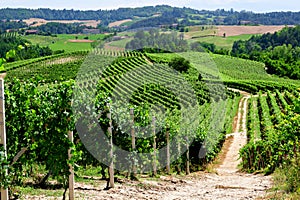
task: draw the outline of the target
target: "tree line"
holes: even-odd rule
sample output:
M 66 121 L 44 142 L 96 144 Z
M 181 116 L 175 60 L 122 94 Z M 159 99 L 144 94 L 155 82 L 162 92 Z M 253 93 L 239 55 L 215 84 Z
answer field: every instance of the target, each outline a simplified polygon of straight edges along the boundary
M 41 47 L 38 45 L 34 45 L 29 42 L 29 41 L 17 36 L 15 36 L 15 34 L 10 33 L 8 34 L 4 34 L 0 35 L 0 58 L 6 58 L 6 62 L 12 62 L 14 61 L 27 59 L 41 57 L 51 55 L 53 54 L 53 51 L 48 47 Z
M 241 40 L 234 42 L 231 53 L 232 57 L 233 56 L 264 62 L 266 65 L 268 72 L 272 74 L 276 74 L 280 76 L 284 76 L 295 79 L 300 79 L 300 29 L 300 25 L 295 27 L 286 27 L 282 30 L 273 34 L 269 33 L 261 35 L 253 36 L 248 40 Z
M 0 33 L 4 33 L 7 30 L 18 30 L 18 29 L 27 27 L 27 24 L 24 22 L 20 20 L 21 21 L 15 21 L 5 20 L 1 21 L 0 19 Z
M 40 26 L 32 28 L 30 29 L 34 29 L 38 30 L 39 34 L 43 35 L 62 34 L 77 34 L 82 33 L 83 29 L 90 28 L 92 28 L 78 23 L 73 23 L 69 24 L 54 22 L 49 22 L 51 23 L 44 24 Z
M 48 20 L 101 20 L 102 25 L 106 26 L 111 22 L 126 19 L 132 19 L 137 20 L 137 16 L 140 21 L 158 14 L 162 16 L 169 16 L 167 17 L 157 18 L 153 20 L 162 20 L 161 23 L 167 23 L 172 17 L 178 23 L 185 25 L 209 24 L 212 25 L 238 25 L 245 24 L 256 25 L 260 24 L 267 25 L 285 25 L 300 24 L 300 12 L 280 12 L 256 13 L 249 11 L 239 11 L 219 9 L 214 11 L 204 10 L 197 10 L 185 7 L 181 8 L 178 8 L 165 5 L 161 5 L 157 6 L 150 6 L 135 8 L 122 8 L 111 10 L 79 11 L 81 10 L 57 10 L 45 8 L 41 9 L 30 9 L 18 8 L 20 9 L 6 8 L 0 9 L 0 19 L 15 19 L 42 18 Z

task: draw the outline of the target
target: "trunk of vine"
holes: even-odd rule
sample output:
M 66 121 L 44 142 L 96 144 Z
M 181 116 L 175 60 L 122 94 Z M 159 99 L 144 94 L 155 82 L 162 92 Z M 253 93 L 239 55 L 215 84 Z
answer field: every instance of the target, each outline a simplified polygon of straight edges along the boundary
M 42 188 L 45 186 L 48 179 L 52 173 L 52 170 L 49 170 L 49 171 L 46 175 L 40 182 L 38 185 Z

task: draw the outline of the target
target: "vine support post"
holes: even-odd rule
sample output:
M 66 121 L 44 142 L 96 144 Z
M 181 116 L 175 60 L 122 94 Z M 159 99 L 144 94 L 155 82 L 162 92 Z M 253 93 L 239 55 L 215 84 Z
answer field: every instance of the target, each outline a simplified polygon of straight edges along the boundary
M 170 136 L 168 128 L 167 127 L 166 133 L 166 137 L 167 147 L 166 149 L 167 153 L 166 151 L 167 157 L 167 164 L 166 169 L 168 174 L 170 174 L 170 140 L 169 136 Z
M 1 77 L 0 82 L 0 145 L 3 145 L 4 151 L 4 155 L 6 159 L 7 157 L 7 153 L 6 136 L 5 119 L 5 111 L 4 94 L 4 81 Z M 8 193 L 8 189 L 2 188 L 0 188 L 0 200 L 8 200 L 9 198 Z M 7 174 L 7 171 L 6 172 Z
M 190 174 L 190 164 L 189 149 L 189 144 L 188 146 L 189 143 L 187 135 L 186 138 L 186 149 L 187 147 L 186 156 L 186 173 L 187 175 Z
M 109 103 L 107 104 L 108 110 L 107 117 L 109 121 L 108 134 L 109 132 L 110 140 L 110 158 L 109 175 L 109 184 L 111 188 L 114 188 L 114 165 L 113 160 L 114 162 L 113 155 L 114 157 L 113 152 L 113 142 L 112 125 L 112 119 L 110 109 L 110 105 Z
M 156 134 L 155 125 L 156 127 L 155 122 L 156 120 L 154 116 L 152 119 L 153 135 L 153 175 L 156 176 L 157 174 L 157 170 L 156 159 L 157 161 L 156 154 Z
M 132 151 L 135 151 L 136 149 L 135 135 L 134 124 L 134 109 L 132 108 L 130 108 L 131 124 L 131 131 L 132 147 Z M 137 176 L 136 165 L 134 156 L 133 155 L 132 162 L 132 174 L 135 178 Z
M 73 200 L 75 199 L 74 190 L 74 170 L 72 164 L 69 164 L 69 169 L 70 173 L 69 178 L 69 200 Z M 68 131 L 68 135 L 69 139 L 71 142 L 72 144 L 73 142 L 73 131 Z M 70 149 L 72 148 L 68 149 L 68 159 L 71 160 L 72 156 L 72 152 L 71 154 L 72 149 Z

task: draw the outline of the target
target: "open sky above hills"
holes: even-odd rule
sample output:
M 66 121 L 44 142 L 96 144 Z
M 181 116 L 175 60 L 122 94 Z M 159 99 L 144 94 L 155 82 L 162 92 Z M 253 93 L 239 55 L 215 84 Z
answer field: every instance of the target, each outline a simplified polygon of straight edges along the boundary
M 160 5 L 164 4 L 179 7 L 183 7 L 183 6 L 201 10 L 203 9 L 212 10 L 224 8 L 224 9 L 228 10 L 232 8 L 237 11 L 244 10 L 259 12 L 284 11 L 300 11 L 300 5 L 298 0 L 284 0 L 286 1 L 278 0 L 188 0 L 184 1 L 180 0 L 151 0 L 153 1 L 145 0 L 122 0 L 124 1 L 116 0 L 105 1 L 93 0 L 84 0 L 86 1 L 78 0 L 68 0 L 64 1 L 58 0 L 40 0 L 36 1 L 28 0 L 0 0 L 0 8 L 42 8 L 65 9 L 87 10 L 110 9 L 115 9 L 121 7 L 138 7 L 154 5 Z

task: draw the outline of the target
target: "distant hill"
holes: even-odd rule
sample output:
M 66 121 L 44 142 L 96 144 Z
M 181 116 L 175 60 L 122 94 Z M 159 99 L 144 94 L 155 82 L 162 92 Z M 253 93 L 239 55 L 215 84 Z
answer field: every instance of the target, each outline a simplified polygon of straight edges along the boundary
M 22 8 L 16 9 L 8 8 L 0 9 L 0 19 L 5 20 L 22 20 L 32 18 L 39 18 L 49 20 L 101 20 L 101 25 L 106 26 L 112 22 L 131 19 L 133 21 L 125 26 L 134 28 L 143 27 L 147 24 L 147 26 L 155 26 L 173 24 L 177 24 L 185 26 L 188 25 L 203 25 L 207 24 L 214 25 L 259 25 L 257 24 L 266 25 L 295 25 L 300 24 L 300 12 L 280 12 L 260 13 L 256 13 L 249 11 L 245 11 L 237 12 L 232 9 L 228 11 L 220 9 L 214 11 L 202 10 L 197 10 L 189 8 L 179 8 L 166 5 L 161 5 L 157 6 L 151 6 L 135 8 L 121 8 L 113 10 L 79 11 L 81 10 L 56 10 L 44 8 L 42 9 L 28 9 Z

